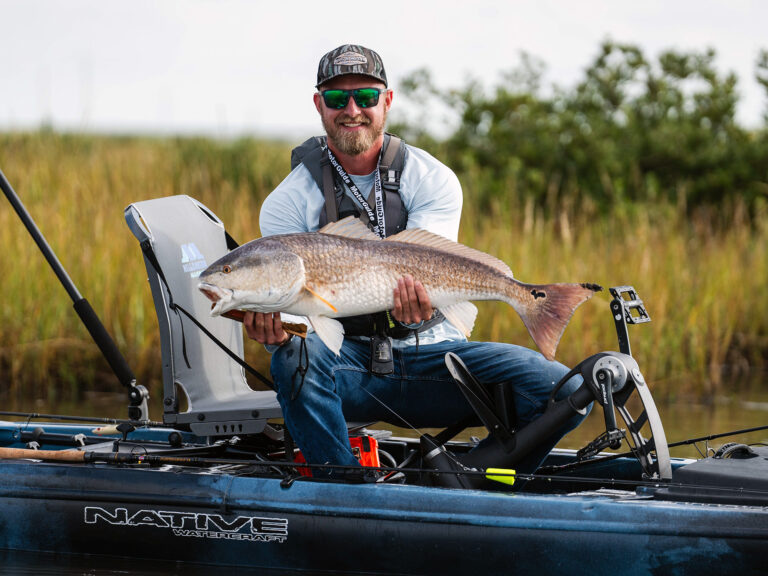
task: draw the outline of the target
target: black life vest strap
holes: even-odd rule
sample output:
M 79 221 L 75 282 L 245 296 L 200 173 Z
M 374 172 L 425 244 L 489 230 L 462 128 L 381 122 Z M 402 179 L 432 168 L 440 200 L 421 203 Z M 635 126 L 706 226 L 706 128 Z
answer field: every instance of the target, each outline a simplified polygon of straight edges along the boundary
M 392 319 L 386 312 L 382 312 L 374 314 L 337 318 L 345 328 L 345 336 L 357 336 L 370 337 L 376 334 L 389 336 L 395 339 L 404 339 L 412 335 L 421 333 L 444 321 L 446 317 L 437 309 L 432 318 L 424 322 L 417 328 L 410 328 Z
M 379 164 L 380 175 L 384 194 L 385 220 L 387 224 L 387 236 L 393 235 L 403 230 L 407 221 L 407 217 L 399 191 L 401 174 L 405 164 L 405 156 L 406 150 L 400 138 L 394 135 L 387 134 L 389 141 Z M 372 192 L 368 199 L 369 204 L 376 201 Z
M 335 222 L 339 220 L 339 209 L 336 194 L 336 188 L 332 168 L 328 159 L 324 155 L 324 161 L 321 165 L 322 169 L 323 186 L 322 187 L 325 199 L 325 214 L 327 222 Z

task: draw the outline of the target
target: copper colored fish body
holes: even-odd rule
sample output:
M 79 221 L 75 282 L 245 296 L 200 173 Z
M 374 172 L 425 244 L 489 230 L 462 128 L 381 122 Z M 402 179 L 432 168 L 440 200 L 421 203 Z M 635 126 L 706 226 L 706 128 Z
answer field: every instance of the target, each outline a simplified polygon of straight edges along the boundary
M 277 311 L 306 316 L 322 341 L 337 354 L 343 339 L 343 327 L 335 318 L 388 310 L 393 307 L 393 292 L 399 278 L 408 274 L 422 283 L 435 307 L 440 309 L 449 321 L 468 336 L 473 327 L 477 311 L 470 300 L 499 300 L 511 304 L 520 315 L 538 347 L 547 358 L 552 359 L 563 331 L 575 309 L 601 287 L 590 284 L 561 284 L 531 285 L 518 282 L 507 265 L 494 257 L 422 230 L 407 230 L 381 241 L 354 217 L 327 226 L 317 233 L 286 234 L 257 239 L 234 250 L 214 263 L 200 275 L 200 290 L 214 302 L 212 315 L 224 314 L 232 310 Z

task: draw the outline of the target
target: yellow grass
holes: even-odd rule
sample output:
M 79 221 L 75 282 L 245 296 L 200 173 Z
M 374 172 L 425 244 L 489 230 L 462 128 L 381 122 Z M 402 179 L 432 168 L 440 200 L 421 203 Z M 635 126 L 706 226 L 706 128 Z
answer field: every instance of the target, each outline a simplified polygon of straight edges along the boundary
M 720 377 L 722 365 L 750 366 L 764 361 L 768 344 L 766 288 L 768 281 L 768 215 L 764 209 L 751 225 L 740 207 L 731 207 L 726 227 L 721 213 L 699 213 L 689 218 L 673 206 L 628 206 L 609 218 L 598 215 L 597 207 L 569 202 L 542 210 L 515 200 L 514 192 L 488 210 L 480 210 L 472 200 L 473 182 L 465 180 L 465 202 L 461 241 L 508 261 L 518 278 L 528 282 L 574 281 L 636 286 L 654 322 L 631 329 L 633 351 L 657 393 L 696 392 L 704 396 L 733 383 Z M 225 143 L 202 140 L 115 138 L 42 134 L 0 135 L 0 165 L 80 291 L 93 305 L 142 383 L 149 386 L 155 398 L 160 396 L 160 368 L 157 323 L 139 248 L 123 220 L 123 210 L 130 202 L 174 194 L 187 194 L 201 200 L 223 219 L 232 235 L 242 242 L 258 236 L 258 210 L 265 196 L 289 170 L 290 145 L 245 140 Z M 114 389 L 117 384 L 78 320 L 68 297 L 5 199 L 0 204 L 0 396 L 75 398 L 87 389 Z M 557 358 L 570 365 L 597 351 L 617 348 L 605 291 L 577 310 L 560 345 Z M 516 314 L 507 305 L 484 302 L 473 338 L 532 344 Z M 269 356 L 258 346 L 248 343 L 248 361 L 267 372 Z

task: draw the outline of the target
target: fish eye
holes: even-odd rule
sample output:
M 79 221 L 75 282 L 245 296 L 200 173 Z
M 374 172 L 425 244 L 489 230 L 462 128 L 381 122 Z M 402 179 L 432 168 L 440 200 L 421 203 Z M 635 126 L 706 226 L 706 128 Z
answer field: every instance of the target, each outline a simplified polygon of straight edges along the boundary
M 222 268 L 222 272 L 225 274 L 229 274 L 231 271 L 231 266 L 229 265 L 224 265 Z

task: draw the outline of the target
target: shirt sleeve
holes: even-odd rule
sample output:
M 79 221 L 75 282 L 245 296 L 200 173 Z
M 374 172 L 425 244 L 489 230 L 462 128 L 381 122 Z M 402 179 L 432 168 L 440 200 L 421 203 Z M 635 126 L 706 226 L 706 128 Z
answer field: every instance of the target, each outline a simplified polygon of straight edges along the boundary
M 269 194 L 262 205 L 259 216 L 259 224 L 262 237 L 278 234 L 301 233 L 316 230 L 319 217 L 319 211 L 322 207 L 322 195 L 306 167 L 299 165 Z
M 400 192 L 408 212 L 407 229 L 421 228 L 457 242 L 463 199 L 461 185 L 453 171 L 424 151 L 411 147 L 402 178 Z

